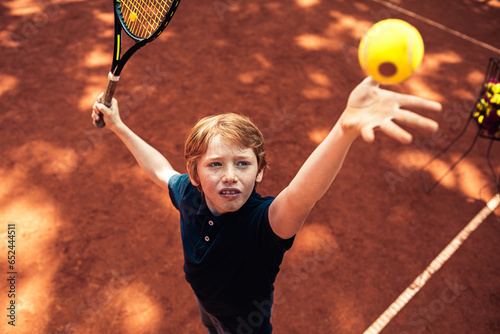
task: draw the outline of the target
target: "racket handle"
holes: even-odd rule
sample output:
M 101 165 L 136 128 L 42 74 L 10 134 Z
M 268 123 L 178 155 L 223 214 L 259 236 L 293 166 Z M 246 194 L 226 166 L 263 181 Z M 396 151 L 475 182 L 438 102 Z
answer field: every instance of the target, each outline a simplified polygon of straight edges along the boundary
M 111 108 L 112 100 L 113 96 L 116 89 L 117 84 L 119 80 L 119 76 L 115 76 L 110 72 L 108 75 L 108 80 L 102 97 L 100 100 L 100 102 L 109 108 L 110 106 Z M 103 117 L 102 113 L 98 112 L 100 117 L 98 121 L 94 121 L 94 125 L 99 128 L 101 128 L 105 127 L 104 117 Z

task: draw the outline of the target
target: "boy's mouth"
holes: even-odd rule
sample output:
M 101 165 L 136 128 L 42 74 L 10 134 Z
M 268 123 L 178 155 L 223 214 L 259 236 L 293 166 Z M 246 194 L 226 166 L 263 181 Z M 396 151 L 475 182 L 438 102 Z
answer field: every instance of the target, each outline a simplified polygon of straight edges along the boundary
M 218 193 L 225 198 L 230 199 L 232 199 L 238 197 L 241 193 L 241 191 L 237 189 L 231 188 L 232 189 L 226 188 L 228 189 L 223 189 Z

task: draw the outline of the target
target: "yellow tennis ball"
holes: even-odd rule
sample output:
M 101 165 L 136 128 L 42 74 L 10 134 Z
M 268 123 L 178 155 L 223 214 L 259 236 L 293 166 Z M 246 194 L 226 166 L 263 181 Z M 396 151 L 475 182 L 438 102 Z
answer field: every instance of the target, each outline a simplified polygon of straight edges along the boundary
M 398 19 L 387 19 L 376 23 L 371 27 L 362 39 L 359 46 L 358 56 L 361 67 L 366 74 L 372 77 L 377 81 L 383 84 L 393 84 L 403 82 L 411 76 L 422 61 L 424 54 L 424 44 L 421 36 L 417 29 L 405 21 Z
M 495 94 L 491 97 L 490 102 L 496 104 L 500 104 L 500 94 Z
M 491 89 L 494 94 L 500 94 L 500 83 L 495 83 L 497 84 L 492 84 L 492 88 Z
M 133 22 L 135 22 L 138 18 L 137 14 L 135 12 L 131 12 L 129 16 L 129 19 Z

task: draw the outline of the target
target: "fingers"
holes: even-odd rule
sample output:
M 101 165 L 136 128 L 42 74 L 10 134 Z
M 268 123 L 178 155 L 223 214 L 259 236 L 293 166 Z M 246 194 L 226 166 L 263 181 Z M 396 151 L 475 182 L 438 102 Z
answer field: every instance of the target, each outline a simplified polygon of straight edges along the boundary
M 94 104 L 92 108 L 92 113 L 91 117 L 94 122 L 96 122 L 100 120 L 104 115 L 108 115 L 110 114 L 110 110 L 105 105 L 101 103 L 101 99 L 103 95 L 103 93 L 102 93 L 97 97 L 97 101 Z
M 97 102 L 93 104 L 92 112 L 91 116 L 93 121 L 96 122 L 101 118 L 102 114 L 102 112 L 101 112 L 98 104 Z
M 350 97 L 348 103 L 349 116 L 352 123 L 359 124 L 358 130 L 364 140 L 369 143 L 373 142 L 375 135 L 374 131 L 379 129 L 388 135 L 403 143 L 410 143 L 412 140 L 412 135 L 398 125 L 434 132 L 438 129 L 438 123 L 417 113 L 409 110 L 437 112 L 441 111 L 442 107 L 440 103 L 412 95 L 402 94 L 379 88 L 379 83 L 371 77 L 367 77 L 363 81 L 353 92 Z
M 94 110 L 98 113 L 109 115 L 112 113 L 112 109 L 108 107 L 98 100 L 94 103 L 93 110 Z M 116 100 L 112 101 L 114 102 L 116 106 Z
M 362 82 L 362 83 L 367 85 L 368 86 L 375 87 L 379 87 L 380 84 L 374 79 L 370 76 L 367 76 Z
M 409 95 L 403 95 L 403 94 L 398 96 L 398 99 L 401 106 L 410 109 L 419 108 L 434 112 L 440 112 L 442 109 L 442 105 L 438 102 L 425 99 L 420 97 Z
M 361 136 L 365 142 L 370 143 L 372 143 L 373 142 L 375 138 L 374 129 L 371 127 L 368 126 L 361 129 Z
M 401 110 L 394 114 L 393 119 L 397 121 L 403 125 L 412 127 L 413 128 L 420 128 L 430 132 L 434 132 L 438 130 L 439 126 L 437 122 L 433 120 L 420 115 L 410 111 L 405 110 Z
M 434 112 L 439 112 L 443 109 L 440 103 L 419 97 L 410 95 L 401 94 L 397 94 L 397 98 L 400 108 L 392 115 L 392 119 L 397 121 L 402 125 L 418 129 L 422 129 L 430 132 L 434 132 L 438 130 L 439 126 L 437 122 L 419 114 L 402 108 L 415 109 L 419 109 Z M 401 142 L 411 142 L 411 135 L 397 126 L 396 124 L 392 123 L 394 125 L 385 125 L 398 137 Z M 395 127 L 400 128 L 397 131 Z
M 380 128 L 384 133 L 393 138 L 404 144 L 408 144 L 411 143 L 413 138 L 411 134 L 404 130 L 400 127 L 391 121 L 388 121 L 381 124 Z
M 96 122 L 97 121 L 100 119 L 100 116 L 94 109 L 91 116 L 92 118 L 92 120 Z
M 404 144 L 408 144 L 411 143 L 413 138 L 412 135 L 394 123 L 390 121 L 384 123 L 376 128 L 383 132 L 387 135 L 395 139 Z M 366 127 L 361 130 L 361 136 L 365 142 L 369 143 L 373 143 L 375 139 L 375 129 L 370 127 Z

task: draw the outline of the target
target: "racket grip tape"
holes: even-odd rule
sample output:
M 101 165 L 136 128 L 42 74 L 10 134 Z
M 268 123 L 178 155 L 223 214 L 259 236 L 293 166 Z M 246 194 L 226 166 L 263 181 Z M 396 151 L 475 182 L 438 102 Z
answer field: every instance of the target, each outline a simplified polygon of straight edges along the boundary
M 110 72 L 108 75 L 108 79 L 103 95 L 100 100 L 100 102 L 109 108 L 110 107 L 111 107 L 113 96 L 117 86 L 118 80 L 119 82 L 119 76 L 115 76 Z M 94 121 L 94 125 L 99 128 L 103 128 L 105 125 L 104 119 L 102 114 L 100 112 L 99 115 L 100 117 L 98 121 Z

